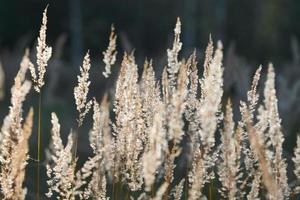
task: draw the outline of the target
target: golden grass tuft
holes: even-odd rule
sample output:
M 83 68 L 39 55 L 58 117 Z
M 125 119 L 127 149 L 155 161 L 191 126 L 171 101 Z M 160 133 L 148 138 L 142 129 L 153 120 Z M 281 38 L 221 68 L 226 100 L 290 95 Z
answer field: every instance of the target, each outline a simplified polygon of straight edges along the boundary
M 51 114 L 51 140 L 47 170 L 48 199 L 54 197 L 67 200 L 84 199 L 151 199 L 155 200 L 180 199 L 184 198 L 194 200 L 211 198 L 213 190 L 225 199 L 289 199 L 292 191 L 294 195 L 299 193 L 299 186 L 290 185 L 287 176 L 287 162 L 283 152 L 284 137 L 279 114 L 275 85 L 275 74 L 273 65 L 269 64 L 263 92 L 261 96 L 258 91 L 262 67 L 260 66 L 255 74 L 247 95 L 247 101 L 240 103 L 241 120 L 234 121 L 233 106 L 230 100 L 224 100 L 223 93 L 223 59 L 223 44 L 219 41 L 215 47 L 210 36 L 205 55 L 203 75 L 199 78 L 196 52 L 186 59 L 179 57 L 183 45 L 180 39 L 182 21 L 178 17 L 174 32 L 174 40 L 171 48 L 167 50 L 167 64 L 160 79 L 156 79 L 152 60 L 146 60 L 141 78 L 139 76 L 137 64 L 133 53 L 124 53 L 116 85 L 114 99 L 105 94 L 100 104 L 95 98 L 89 97 L 91 59 L 88 51 L 84 57 L 77 84 L 74 88 L 75 105 L 78 113 L 76 130 L 83 125 L 84 119 L 89 120 L 87 113 L 93 109 L 93 124 L 89 133 L 90 146 L 93 153 L 81 167 L 77 166 L 78 156 L 72 151 L 77 149 L 77 137 L 75 141 L 72 127 L 65 146 L 61 138 L 59 117 L 54 113 Z M 29 58 L 29 50 L 26 50 L 18 73 L 11 89 L 11 105 L 1 127 L 0 136 L 0 199 L 19 200 L 26 198 L 26 190 L 24 182 L 28 157 L 28 140 L 32 132 L 34 110 L 30 109 L 23 123 L 23 104 L 31 88 L 31 82 L 26 79 L 26 71 L 30 70 L 35 90 L 41 96 L 41 89 L 45 82 L 46 67 L 53 51 L 46 43 L 47 7 L 44 12 L 37 47 L 37 69 Z M 116 60 L 116 35 L 112 26 L 108 48 L 103 52 L 105 67 L 104 75 L 107 79 Z M 300 140 L 298 136 L 294 159 L 296 178 L 300 179 Z M 0 67 L 0 97 L 3 92 L 4 74 Z M 179 177 L 177 170 L 184 171 L 184 177 Z M 37 198 L 44 196 L 37 189 Z M 216 139 L 218 133 L 221 137 L 220 142 Z M 40 119 L 39 121 L 39 142 L 40 146 Z M 110 112 L 114 112 L 114 118 L 110 117 Z M 39 108 L 39 120 L 41 109 L 41 102 Z M 210 195 L 205 191 L 208 186 Z M 39 155 L 41 150 L 39 145 L 38 150 Z

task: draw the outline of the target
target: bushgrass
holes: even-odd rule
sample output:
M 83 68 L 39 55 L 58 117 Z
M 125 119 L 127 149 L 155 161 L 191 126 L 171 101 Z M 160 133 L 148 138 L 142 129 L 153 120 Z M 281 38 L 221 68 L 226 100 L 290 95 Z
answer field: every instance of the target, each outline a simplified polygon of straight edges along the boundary
M 183 45 L 180 39 L 181 31 L 181 22 L 178 18 L 174 31 L 174 43 L 167 51 L 167 65 L 164 69 L 160 79 L 156 78 L 152 60 L 145 60 L 143 72 L 140 77 L 133 52 L 125 52 L 120 66 L 114 96 L 106 95 L 100 100 L 90 97 L 89 88 L 91 83 L 89 79 L 90 61 L 89 52 L 85 55 L 78 77 L 78 83 L 74 88 L 74 103 L 78 112 L 77 127 L 71 128 L 66 145 L 61 138 L 61 123 L 54 111 L 51 115 L 52 130 L 47 162 L 47 180 L 40 180 L 41 137 L 45 134 L 41 132 L 42 88 L 45 83 L 44 77 L 48 61 L 53 51 L 46 43 L 47 7 L 44 12 L 40 33 L 38 38 L 36 67 L 30 60 L 28 50 L 26 50 L 13 86 L 11 90 L 11 105 L 2 125 L 0 133 L 0 187 L 1 199 L 26 199 L 26 188 L 24 181 L 28 158 L 28 139 L 32 132 L 33 110 L 29 111 L 25 121 L 23 121 L 23 102 L 33 86 L 39 97 L 38 111 L 37 166 L 37 183 L 36 200 L 42 197 L 64 199 L 165 199 L 250 199 L 291 199 L 299 194 L 299 185 L 291 183 L 287 176 L 287 161 L 283 154 L 284 137 L 278 110 L 278 100 L 276 95 L 274 66 L 270 63 L 267 67 L 267 75 L 263 84 L 260 79 L 262 67 L 259 67 L 253 77 L 252 85 L 245 93 L 248 99 L 239 103 L 240 120 L 234 121 L 232 101 L 223 97 L 223 46 L 219 40 L 215 47 L 210 37 L 203 65 L 203 73 L 200 78 L 198 70 L 202 65 L 197 64 L 196 51 L 186 59 L 179 56 Z M 89 119 L 88 112 L 92 112 L 92 126 L 89 132 L 90 149 L 94 152 L 79 169 L 78 163 L 77 148 L 78 138 L 75 132 Z M 115 30 L 112 25 L 112 29 L 107 50 L 103 52 L 105 68 L 103 74 L 107 79 L 111 75 L 111 67 L 116 67 L 116 39 Z M 300 136 L 298 138 L 294 159 L 294 174 L 298 181 L 300 177 Z M 47 181 L 48 189 L 47 194 L 40 194 L 40 181 Z M 29 68 L 33 81 L 25 79 Z M 0 84 L 4 84 L 4 76 L 0 70 Z M 263 87 L 262 93 L 257 91 Z M 113 111 L 114 117 L 109 116 Z

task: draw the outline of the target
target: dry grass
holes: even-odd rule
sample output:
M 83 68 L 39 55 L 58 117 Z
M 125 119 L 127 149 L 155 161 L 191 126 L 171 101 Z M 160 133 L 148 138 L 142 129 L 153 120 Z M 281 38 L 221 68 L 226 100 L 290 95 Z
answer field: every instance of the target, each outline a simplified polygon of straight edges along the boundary
M 181 22 L 178 18 L 174 31 L 174 41 L 172 47 L 167 50 L 167 66 L 164 70 L 160 80 L 156 79 L 152 61 L 145 60 L 143 75 L 139 77 L 137 64 L 133 53 L 124 53 L 113 99 L 106 94 L 100 103 L 94 98 L 89 101 L 89 87 L 91 83 L 89 79 L 90 61 L 89 53 L 85 54 L 78 78 L 78 84 L 74 89 L 75 104 L 79 115 L 77 128 L 81 126 L 89 111 L 93 109 L 93 126 L 89 134 L 90 144 L 93 154 L 79 170 L 77 164 L 78 158 L 76 152 L 78 141 L 71 129 L 66 146 L 63 144 L 60 134 L 60 123 L 57 115 L 52 113 L 51 142 L 47 167 L 48 198 L 53 197 L 60 199 L 162 199 L 207 199 L 206 187 L 210 186 L 223 199 L 288 199 L 299 192 L 299 185 L 288 185 L 287 165 L 282 146 L 284 138 L 277 106 L 278 102 L 276 95 L 274 67 L 270 63 L 262 96 L 257 93 L 261 72 L 261 66 L 255 73 L 251 87 L 247 93 L 247 101 L 240 103 L 241 120 L 234 122 L 232 103 L 228 100 L 224 110 L 222 102 L 223 94 L 223 44 L 218 41 L 216 49 L 210 38 L 206 52 L 202 78 L 198 77 L 198 67 L 195 52 L 188 59 L 180 59 L 179 55 L 183 44 L 180 42 Z M 26 189 L 24 184 L 25 170 L 28 158 L 28 139 L 32 132 L 33 110 L 29 111 L 24 123 L 23 120 L 23 103 L 31 88 L 31 81 L 26 80 L 26 71 L 30 69 L 35 91 L 40 93 L 43 86 L 47 63 L 51 56 L 51 48 L 46 45 L 47 8 L 44 12 L 37 48 L 37 69 L 29 59 L 29 53 L 27 49 L 11 91 L 11 105 L 2 125 L 0 135 L 0 177 L 1 199 L 25 199 Z M 114 28 L 112 28 L 108 48 L 104 53 L 105 70 L 103 74 L 107 79 L 116 60 L 116 37 Z M 298 138 L 294 161 L 296 178 L 300 179 L 300 139 Z M 177 172 L 180 157 L 186 157 L 183 179 Z M 0 94 L 2 94 L 4 74 L 0 67 Z M 183 148 L 188 148 L 191 153 L 187 154 Z M 111 107 L 115 118 L 110 117 Z M 220 135 L 220 142 L 215 138 Z M 38 191 L 38 196 L 45 196 Z

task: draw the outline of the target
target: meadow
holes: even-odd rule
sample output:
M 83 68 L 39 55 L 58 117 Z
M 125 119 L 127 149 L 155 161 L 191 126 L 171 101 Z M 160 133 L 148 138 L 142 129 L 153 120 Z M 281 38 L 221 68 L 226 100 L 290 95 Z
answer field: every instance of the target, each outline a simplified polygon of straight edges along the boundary
M 25 182 L 28 162 L 34 162 L 35 178 L 35 199 L 113 199 L 150 199 L 156 200 L 181 199 L 200 200 L 210 199 L 246 199 L 250 200 L 263 199 L 296 199 L 299 193 L 300 165 L 300 136 L 298 136 L 291 164 L 288 163 L 284 153 L 283 145 L 285 138 L 282 122 L 278 109 L 278 102 L 275 83 L 276 79 L 274 66 L 271 62 L 266 66 L 258 66 L 256 72 L 247 78 L 252 80 L 251 85 L 244 93 L 246 100 L 240 99 L 236 106 L 228 95 L 224 95 L 224 81 L 223 46 L 221 41 L 213 42 L 210 36 L 203 63 L 198 63 L 195 50 L 188 58 L 181 58 L 181 22 L 178 17 L 174 30 L 173 44 L 167 51 L 167 64 L 160 75 L 155 74 L 152 59 L 146 59 L 140 76 L 134 52 L 124 52 L 120 66 L 117 66 L 117 36 L 115 29 L 112 25 L 107 48 L 103 53 L 104 69 L 99 69 L 107 80 L 111 77 L 112 69 L 118 68 L 118 76 L 114 86 L 113 95 L 106 93 L 100 100 L 90 95 L 90 78 L 91 60 L 89 50 L 84 56 L 73 92 L 74 96 L 73 102 L 77 113 L 76 127 L 67 127 L 70 131 L 66 142 L 61 139 L 61 121 L 57 113 L 51 112 L 51 121 L 46 121 L 42 114 L 42 94 L 47 83 L 44 79 L 47 75 L 48 63 L 54 53 L 52 48 L 47 43 L 47 7 L 44 11 L 36 48 L 36 59 L 32 59 L 30 49 L 25 49 L 19 70 L 11 87 L 10 105 L 1 126 L 0 137 L 0 199 L 15 200 L 25 199 L 27 194 Z M 77 134 L 84 134 L 89 137 L 89 147 L 93 153 L 85 161 L 83 165 L 78 165 L 78 146 L 80 142 Z M 51 125 L 51 142 L 47 149 L 41 148 L 41 140 L 47 133 L 41 131 L 41 123 Z M 37 105 L 30 105 L 39 109 L 23 109 L 23 105 L 29 93 L 34 93 L 38 98 Z M 29 137 L 37 137 L 36 158 L 29 154 Z M 0 67 L 0 99 L 6 82 L 3 70 Z M 91 119 L 90 131 L 83 133 L 78 130 Z M 46 182 L 48 192 L 43 194 L 40 187 L 42 182 Z M 239 117 L 235 117 L 233 110 L 238 107 Z M 47 180 L 43 180 L 42 172 L 47 174 Z M 45 152 L 46 158 L 42 163 L 41 156 Z M 289 178 L 288 173 L 292 173 L 293 181 Z M 46 172 L 40 169 L 45 165 Z

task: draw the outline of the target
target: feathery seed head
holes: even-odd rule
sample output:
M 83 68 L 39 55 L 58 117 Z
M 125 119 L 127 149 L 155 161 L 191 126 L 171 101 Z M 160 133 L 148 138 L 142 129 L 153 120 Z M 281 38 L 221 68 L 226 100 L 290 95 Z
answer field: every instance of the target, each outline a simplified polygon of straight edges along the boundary
M 117 53 L 116 48 L 116 43 L 117 37 L 115 33 L 115 29 L 113 25 L 111 27 L 111 31 L 109 39 L 109 44 L 107 48 L 103 53 L 104 56 L 103 61 L 105 64 L 105 71 L 103 73 L 104 77 L 107 78 L 108 78 L 111 73 L 111 69 L 112 65 L 114 65 L 116 61 L 116 57 Z
M 90 109 L 92 105 L 92 100 L 88 101 L 87 98 L 89 90 L 90 81 L 89 80 L 89 72 L 91 64 L 90 65 L 90 61 L 89 50 L 84 57 L 83 63 L 81 67 L 80 68 L 80 74 L 81 75 L 77 76 L 78 82 L 77 86 L 74 87 L 74 95 L 75 101 L 79 115 L 78 120 L 77 118 L 78 124 L 78 126 L 81 126 L 84 119 L 86 115 Z
M 37 52 L 37 69 L 35 69 L 33 65 L 29 67 L 32 77 L 34 84 L 35 82 L 34 88 L 36 92 L 40 93 L 41 88 L 42 88 L 45 83 L 44 81 L 44 77 L 48 63 L 49 60 L 52 54 L 52 48 L 48 46 L 47 47 L 46 41 L 47 21 L 47 12 L 48 6 L 44 9 L 42 23 L 40 30 L 38 39 L 38 43 L 36 48 Z
M 180 18 L 177 18 L 176 27 L 175 25 L 174 32 L 174 40 L 172 49 L 168 49 L 167 51 L 168 63 L 168 68 L 167 68 L 169 80 L 170 81 L 169 85 L 171 90 L 173 90 L 175 85 L 176 75 L 178 72 L 181 64 L 182 63 L 178 61 L 178 55 L 182 47 L 182 43 L 180 42 L 181 26 Z

